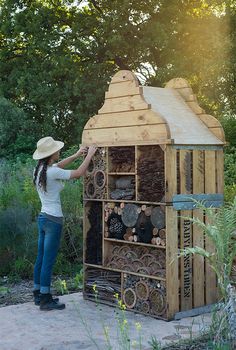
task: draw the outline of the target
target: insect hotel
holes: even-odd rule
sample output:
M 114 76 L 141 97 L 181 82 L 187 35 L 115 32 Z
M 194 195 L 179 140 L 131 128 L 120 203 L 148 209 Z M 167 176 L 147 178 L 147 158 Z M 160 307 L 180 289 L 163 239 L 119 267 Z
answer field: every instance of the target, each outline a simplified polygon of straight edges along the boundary
M 211 252 L 213 248 L 209 240 L 205 238 L 202 231 L 187 218 L 194 216 L 207 221 L 192 199 L 204 200 L 205 205 L 217 208 L 223 204 L 223 146 L 225 142 L 223 129 L 217 119 L 205 113 L 199 105 L 193 92 L 187 81 L 181 78 L 173 79 L 166 84 L 165 88 L 140 86 L 137 77 L 130 71 L 119 71 L 112 79 L 105 97 L 105 101 L 98 114 L 89 119 L 83 131 L 82 143 L 85 147 L 97 143 L 98 149 L 91 162 L 84 180 L 84 299 L 95 300 L 93 288 L 95 283 L 100 302 L 115 306 L 117 301 L 115 295 L 120 297 L 128 310 L 167 320 L 179 316 L 183 317 L 216 302 L 217 298 L 216 276 L 201 256 L 177 258 L 179 249 L 195 246 L 203 247 Z

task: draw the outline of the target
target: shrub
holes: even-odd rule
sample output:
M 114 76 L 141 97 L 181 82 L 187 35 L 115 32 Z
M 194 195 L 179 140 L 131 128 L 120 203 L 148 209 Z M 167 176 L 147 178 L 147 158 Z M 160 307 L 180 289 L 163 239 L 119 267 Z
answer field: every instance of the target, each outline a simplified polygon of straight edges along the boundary
M 24 163 L 18 159 L 14 162 L 5 160 L 0 160 L 0 276 L 11 273 L 19 273 L 22 277 L 31 273 L 31 266 L 34 262 L 36 256 L 37 244 L 37 216 L 40 210 L 40 203 L 37 192 L 33 184 L 32 179 L 33 169 L 36 163 L 30 159 L 26 159 Z M 80 180 L 74 180 L 65 183 L 65 187 L 62 193 L 62 203 L 64 215 L 64 237 L 62 241 L 59 258 L 55 271 L 58 273 L 70 273 L 74 263 L 78 263 L 82 261 L 82 224 L 81 220 L 82 212 L 82 185 Z M 26 263 L 21 262 L 25 259 Z

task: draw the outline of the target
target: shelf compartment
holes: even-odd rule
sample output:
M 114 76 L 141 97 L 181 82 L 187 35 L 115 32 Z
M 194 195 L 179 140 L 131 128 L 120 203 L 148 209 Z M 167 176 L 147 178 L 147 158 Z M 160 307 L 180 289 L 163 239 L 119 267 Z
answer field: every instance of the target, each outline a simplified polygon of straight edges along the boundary
M 98 264 L 98 265 L 102 264 L 102 230 L 103 232 L 102 221 L 103 223 L 102 216 L 103 206 L 101 202 L 90 202 L 85 205 L 84 211 L 85 210 L 84 233 L 85 237 L 84 238 L 85 243 L 84 252 L 84 261 L 87 263 Z
M 166 289 L 166 285 L 164 281 L 150 278 L 141 278 L 137 276 L 127 274 L 124 276 L 122 294 L 123 302 L 126 306 L 128 310 L 136 311 L 143 314 L 150 315 L 154 317 L 163 319 L 167 319 L 167 312 Z
M 140 201 L 163 202 L 165 198 L 165 171 L 164 162 L 165 164 L 164 156 L 164 152 L 159 145 L 148 145 L 144 146 L 137 146 L 137 199 Z
M 100 303 L 100 301 L 114 303 L 118 302 L 114 295 L 117 293 L 120 300 L 121 297 L 121 273 L 102 268 L 100 268 L 95 265 L 89 264 L 85 264 L 84 290 L 83 292 L 85 297 L 94 300 L 98 299 Z M 95 297 L 94 285 L 96 288 L 97 296 Z
M 137 273 L 129 271 L 124 271 L 117 269 L 109 268 L 105 266 L 101 266 L 90 264 L 85 263 L 84 266 L 87 267 L 92 267 L 97 268 L 103 270 L 110 271 L 114 271 L 119 273 L 123 273 L 121 274 L 125 275 L 127 274 L 137 276 L 144 278 L 150 278 L 150 276 L 145 274 Z M 166 281 L 166 278 L 163 278 L 159 276 L 151 276 L 152 279 L 154 279 L 162 281 Z
M 128 203 L 127 201 L 117 202 L 112 201 L 104 203 L 104 237 L 132 242 L 134 242 L 165 247 L 166 243 L 165 230 L 166 221 L 165 214 L 166 210 L 164 206 L 159 206 L 136 203 Z
M 125 245 L 121 243 L 108 241 L 106 239 L 104 246 L 104 265 L 105 267 L 122 271 L 129 273 L 129 272 L 138 274 L 142 275 L 159 277 L 165 279 L 166 275 L 166 255 L 164 250 L 153 247 L 142 246 L 140 245 L 132 246 L 125 244 Z
M 107 172 L 106 174 L 107 168 L 107 152 L 105 148 L 99 148 L 91 160 L 88 169 L 84 178 L 84 198 L 89 199 L 107 199 Z
M 108 178 L 108 198 L 110 198 L 113 200 L 134 200 L 135 198 L 135 175 L 109 175 Z
M 116 172 L 129 173 L 129 172 L 134 173 L 135 171 L 135 147 L 133 146 L 122 146 L 120 147 L 109 147 L 108 152 L 108 159 L 109 161 L 108 172 L 113 172 L 118 173 Z

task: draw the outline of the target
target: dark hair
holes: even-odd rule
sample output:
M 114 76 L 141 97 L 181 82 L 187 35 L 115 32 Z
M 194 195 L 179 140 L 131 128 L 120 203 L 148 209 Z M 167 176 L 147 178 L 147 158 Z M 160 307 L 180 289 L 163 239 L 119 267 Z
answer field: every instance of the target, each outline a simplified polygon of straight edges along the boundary
M 39 175 L 38 184 L 39 187 L 43 188 L 44 191 L 47 192 L 47 168 L 49 161 L 49 160 L 51 156 L 48 157 L 43 159 L 40 159 L 35 167 L 34 176 L 33 182 L 35 186 L 38 175 L 40 167 L 42 166 L 42 168 Z

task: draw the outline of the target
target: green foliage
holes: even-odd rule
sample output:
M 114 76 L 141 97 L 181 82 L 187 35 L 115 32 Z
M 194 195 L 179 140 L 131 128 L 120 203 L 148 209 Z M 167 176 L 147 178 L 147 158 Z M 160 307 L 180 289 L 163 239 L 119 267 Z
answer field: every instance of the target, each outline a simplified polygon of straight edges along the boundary
M 53 288 L 55 288 L 58 294 L 67 294 L 71 292 L 80 291 L 83 287 L 83 269 L 81 268 L 79 273 L 76 273 L 75 276 L 71 277 L 66 280 L 59 277 L 53 282 Z M 78 265 L 78 269 L 79 271 L 79 267 Z
M 200 227 L 213 244 L 215 249 L 213 253 L 207 251 L 203 248 L 197 246 L 192 248 L 186 248 L 180 252 L 180 256 L 195 254 L 203 256 L 208 262 L 211 267 L 215 272 L 217 276 L 217 279 L 222 298 L 225 302 L 227 299 L 227 288 L 231 281 L 231 275 L 232 267 L 236 254 L 236 242 L 235 238 L 236 216 L 236 197 L 232 204 L 226 205 L 218 209 L 216 213 L 213 208 L 206 208 L 203 204 L 196 201 L 198 209 L 201 209 L 208 218 L 210 223 L 206 224 L 197 218 L 187 218 L 192 222 Z
M 20 257 L 15 260 L 13 268 L 11 272 L 11 275 L 14 275 L 19 276 L 24 279 L 25 278 L 32 278 L 33 272 L 33 266 L 34 266 L 32 262 L 26 258 L 25 258 Z
M 22 119 L 9 118 L 14 128 L 7 128 L 4 136 L 18 130 L 31 130 L 30 134 L 21 132 L 16 145 L 4 143 L 3 153 L 14 156 L 26 147 L 25 152 L 31 152 L 34 139 L 38 139 L 37 130 L 41 136 L 51 135 L 66 142 L 67 147 L 78 142 L 84 125 L 90 116 L 94 115 L 101 106 L 109 78 L 119 69 L 129 69 L 138 73 L 141 80 L 150 85 L 162 86 L 171 78 L 181 76 L 189 80 L 207 112 L 217 115 L 226 114 L 235 115 L 236 95 L 234 86 L 236 51 L 236 44 L 234 27 L 236 20 L 235 6 L 231 0 L 180 1 L 176 0 L 163 1 L 157 0 L 140 1 L 132 0 L 100 0 L 80 2 L 81 7 L 71 1 L 59 0 L 55 2 L 22 0 L 17 2 L 12 0 L 2 0 L 0 16 L 0 92 L 6 99 L 19 107 L 26 114 L 25 122 L 18 122 Z M 226 125 L 227 135 L 234 142 L 233 130 Z M 11 116 L 13 108 L 9 107 L 8 112 Z
M 38 234 L 37 229 L 37 216 L 40 210 L 40 203 L 37 192 L 32 181 L 33 168 L 35 164 L 30 158 L 23 163 L 19 159 L 15 162 L 5 161 L 0 162 L 0 262 L 0 275 L 6 275 L 10 273 L 15 276 L 19 275 L 23 277 L 32 277 L 32 267 L 36 258 Z M 62 205 L 65 209 L 64 213 L 65 215 L 64 235 L 55 269 L 55 273 L 69 275 L 80 270 L 80 264 L 82 260 L 82 229 L 81 225 L 82 207 L 81 199 L 82 193 L 82 185 L 78 180 L 66 183 L 63 192 L 62 201 Z
M 226 140 L 229 143 L 230 147 L 229 152 L 231 152 L 236 150 L 236 116 L 230 114 L 226 115 L 219 119 L 224 129 Z M 232 151 L 231 150 L 232 147 Z
M 236 184 L 236 148 L 234 147 L 233 147 L 229 149 L 227 153 L 225 153 L 225 173 L 224 171 L 225 179 L 225 184 L 227 185 L 231 185 Z M 236 132 L 235 134 L 235 139 L 236 137 Z
M 17 156 L 24 158 L 27 154 L 31 154 L 33 150 L 34 146 L 35 140 L 40 133 L 39 125 L 35 122 L 29 119 L 24 111 L 8 100 L 0 96 L 0 132 L 1 136 L 0 141 L 0 158 L 12 158 Z

